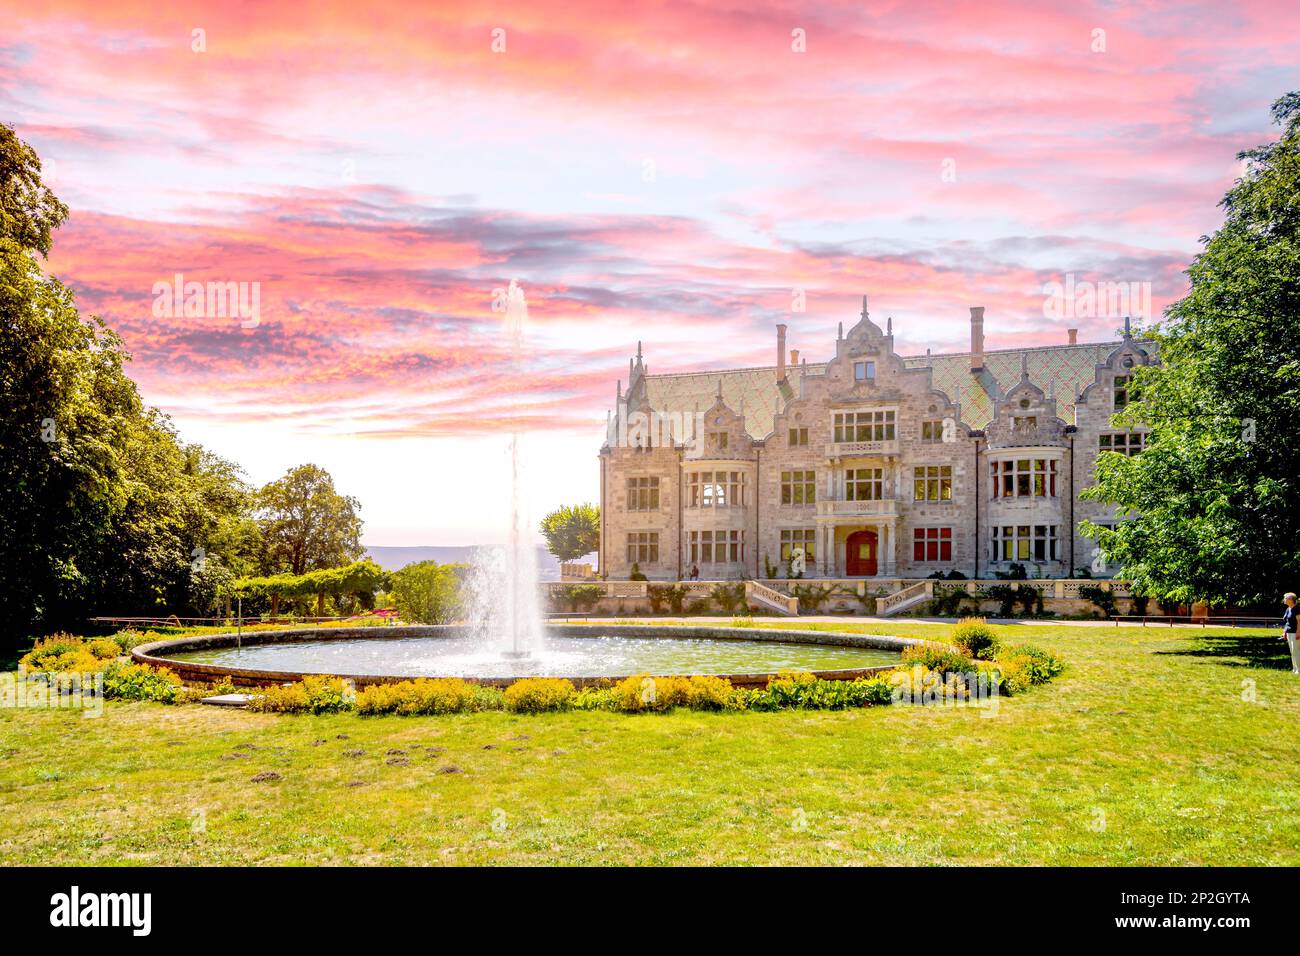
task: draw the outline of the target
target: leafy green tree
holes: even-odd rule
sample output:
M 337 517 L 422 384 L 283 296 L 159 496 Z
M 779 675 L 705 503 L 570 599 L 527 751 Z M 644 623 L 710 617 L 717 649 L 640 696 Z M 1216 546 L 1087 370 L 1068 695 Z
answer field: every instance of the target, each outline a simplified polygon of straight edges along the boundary
M 1300 93 L 1290 93 L 1273 104 L 1273 117 L 1282 130 L 1279 141 L 1239 154 L 1247 169 L 1222 201 L 1226 220 L 1189 267 L 1190 292 L 1166 311 L 1166 323 L 1152 333 L 1159 346 L 1160 365 L 1136 370 L 1137 397 L 1115 418 L 1119 425 L 1144 425 L 1152 429 L 1143 452 L 1131 458 L 1110 452 L 1099 457 L 1096 486 L 1084 496 L 1117 504 L 1122 514 L 1134 516 L 1111 531 L 1086 523 L 1084 529 L 1142 594 L 1177 603 L 1247 604 L 1295 589 L 1300 560 L 1300 476 L 1296 463 L 1296 436 L 1300 413 L 1300 356 L 1295 339 L 1300 308 Z
M 66 217 L 66 208 L 41 184 L 36 154 L 0 125 L 0 570 L 0 657 L 33 633 L 74 626 L 91 613 L 189 613 L 216 600 L 225 582 L 256 554 L 257 525 L 251 521 L 249 492 L 234 466 L 193 445 L 182 445 L 165 416 L 145 407 L 123 366 L 129 358 L 119 338 L 97 318 L 80 316 L 72 292 L 55 278 L 44 275 L 37 256 L 49 252 L 50 232 Z
M 68 208 L 44 184 L 40 175 L 42 166 L 34 149 L 19 139 L 11 126 L 0 123 L 0 238 L 12 240 L 19 248 L 48 257 L 51 246 L 51 234 L 68 216 Z
M 439 565 L 435 560 L 411 563 L 392 573 L 389 594 L 400 617 L 406 621 L 427 624 L 448 624 L 457 619 L 462 610 L 461 567 L 454 565 Z
M 268 572 L 287 571 L 294 574 L 346 564 L 359 558 L 364 550 L 359 541 L 362 526 L 357 498 L 338 494 L 329 473 L 312 463 L 292 468 L 284 477 L 263 487 L 258 494 L 258 517 L 264 549 L 263 569 Z
M 572 561 L 597 550 L 599 546 L 600 514 L 598 506 L 588 503 L 561 507 L 544 517 L 539 528 L 547 542 L 548 551 L 561 561 Z

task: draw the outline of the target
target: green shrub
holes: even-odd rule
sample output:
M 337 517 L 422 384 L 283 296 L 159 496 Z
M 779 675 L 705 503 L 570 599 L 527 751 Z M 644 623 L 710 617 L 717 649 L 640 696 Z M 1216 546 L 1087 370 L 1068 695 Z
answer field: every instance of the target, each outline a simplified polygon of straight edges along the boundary
M 727 679 L 710 676 L 682 676 L 652 677 L 644 674 L 626 678 L 609 688 L 586 688 L 578 694 L 573 706 L 582 709 L 606 709 L 626 713 L 649 712 L 663 712 L 679 706 L 699 710 L 743 709 L 746 695 L 735 689 Z
M 604 595 L 605 591 L 601 584 L 566 584 L 561 590 L 562 594 L 561 600 L 568 605 L 568 609 L 573 612 L 583 611 L 590 612 Z
M 744 704 L 744 696 L 738 693 L 731 683 L 724 678 L 709 676 L 694 676 L 685 679 L 684 706 L 696 710 L 708 710 L 713 711 L 742 708 Z
M 217 682 L 188 684 L 183 687 L 180 699 L 188 703 L 197 703 L 207 697 L 232 694 L 240 691 L 229 678 L 223 678 Z
M 560 678 L 526 678 L 511 684 L 504 692 L 505 709 L 521 713 L 537 713 L 570 709 L 576 690 L 571 680 Z
M 306 692 L 302 682 L 265 687 L 251 696 L 247 704 L 248 710 L 256 712 L 289 713 L 301 713 L 306 710 L 307 702 Z
M 974 661 L 956 646 L 930 642 L 908 646 L 902 653 L 901 658 L 904 666 L 920 665 L 927 669 L 943 673 L 968 673 L 975 670 Z
M 116 652 L 109 658 L 97 656 L 81 637 L 60 633 L 37 641 L 29 652 L 20 658 L 20 665 L 33 672 L 73 672 L 92 673 L 102 670 L 110 658 L 116 656 Z
M 504 705 L 500 691 L 456 678 L 421 678 L 414 680 L 372 685 L 362 688 L 356 695 L 355 705 L 358 714 L 435 715 L 499 709 Z
M 832 681 L 819 679 L 807 672 L 784 672 L 769 681 L 766 689 L 751 691 L 746 702 L 750 710 L 771 711 L 782 709 L 817 709 L 833 710 L 889 704 L 893 696 L 886 676 L 875 676 L 846 681 Z
M 588 711 L 615 710 L 612 688 L 600 686 L 587 686 L 577 690 L 571 703 L 572 709 Z
M 980 660 L 995 660 L 1001 643 L 992 629 L 983 618 L 973 617 L 964 620 L 954 625 L 950 635 L 952 643 L 972 658 Z
M 1115 615 L 1117 609 L 1115 596 L 1109 588 L 1098 585 L 1084 585 L 1079 587 L 1079 596 L 1088 600 L 1101 610 L 1105 618 L 1109 618 Z
M 914 663 L 908 667 L 901 667 L 890 672 L 886 680 L 891 693 L 891 700 L 923 704 L 930 700 L 963 701 L 970 699 L 970 679 L 982 666 L 974 664 L 975 670 L 963 673 L 933 670 L 920 663 Z
M 86 644 L 87 650 L 96 658 L 102 660 L 112 660 L 122 655 L 122 650 L 115 640 L 104 638 L 91 639 Z
M 104 699 L 154 701 L 170 704 L 177 702 L 183 698 L 184 686 L 178 675 L 168 669 L 113 660 L 104 670 Z
M 1031 684 L 1041 684 L 1049 682 L 1064 671 L 1065 663 L 1050 653 L 1033 645 L 1023 644 L 1008 649 L 999 659 L 1000 664 L 1010 660 L 1023 660 Z
M 111 638 L 118 646 L 121 654 L 129 654 L 135 647 L 161 639 L 161 635 L 151 632 L 142 633 L 134 629 L 128 628 L 113 634 Z
M 746 598 L 745 585 L 742 581 L 734 584 L 719 583 L 713 586 L 710 591 L 710 596 L 719 609 L 725 614 L 732 614 L 744 606 Z
M 325 676 L 305 676 L 303 682 L 307 709 L 311 714 L 333 713 L 353 709 L 354 693 L 350 685 L 341 678 Z

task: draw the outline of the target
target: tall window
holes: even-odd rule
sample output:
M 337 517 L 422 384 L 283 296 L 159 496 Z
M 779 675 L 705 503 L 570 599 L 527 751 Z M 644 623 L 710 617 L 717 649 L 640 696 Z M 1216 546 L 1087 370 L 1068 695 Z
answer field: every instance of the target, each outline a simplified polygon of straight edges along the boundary
M 718 530 L 716 531 L 690 531 L 689 536 L 689 545 L 690 559 L 693 564 L 725 563 L 738 563 L 744 561 L 744 531 L 736 531 Z
M 921 422 L 921 440 L 924 442 L 940 442 L 944 440 L 944 424 L 942 420 L 929 420 Z
M 659 532 L 630 532 L 627 536 L 627 559 L 628 563 L 653 564 L 659 562 Z
M 854 375 L 855 381 L 872 381 L 875 379 L 876 365 L 875 361 L 859 361 L 854 363 Z
M 914 528 L 914 562 L 951 562 L 953 529 L 949 527 L 936 527 L 932 528 Z
M 952 466 L 916 466 L 914 470 L 914 501 L 950 501 L 952 497 Z
M 1121 433 L 1103 433 L 1099 435 L 1099 452 L 1112 451 L 1131 456 L 1139 454 L 1145 447 L 1145 433 Z
M 846 469 L 845 476 L 845 500 L 856 501 L 881 500 L 884 496 L 884 470 L 879 468 Z
M 1057 525 L 1034 525 L 1032 526 L 994 526 L 993 531 L 993 549 L 994 561 L 1040 561 L 1057 560 Z
M 1017 459 L 990 462 L 993 497 L 1057 497 L 1057 461 L 1053 459 Z
M 809 528 L 807 529 L 783 529 L 780 534 L 780 549 L 781 559 L 784 563 L 789 561 L 794 548 L 800 548 L 804 550 L 806 561 L 815 561 L 815 547 L 816 529 Z
M 745 504 L 745 496 L 746 476 L 744 472 L 732 471 L 706 471 L 689 473 L 687 481 L 687 506 L 691 508 L 706 508 L 739 507 Z
M 895 439 L 895 412 L 892 410 L 839 413 L 834 414 L 834 442 L 891 441 Z
M 807 446 L 809 443 L 809 429 L 806 427 L 789 428 L 788 437 L 788 446 L 795 447 Z
M 632 511 L 656 511 L 660 508 L 659 485 L 660 479 L 656 477 L 628 477 L 627 482 L 627 510 Z
M 725 432 L 713 432 L 708 435 L 708 443 L 709 447 L 721 452 L 727 451 L 729 446 L 729 433 Z
M 1012 420 L 1012 429 L 1014 434 L 1032 434 L 1037 430 L 1038 422 L 1037 416 L 1014 416 Z
M 796 470 L 781 472 L 781 503 L 787 505 L 810 505 L 816 502 L 815 482 L 815 470 Z

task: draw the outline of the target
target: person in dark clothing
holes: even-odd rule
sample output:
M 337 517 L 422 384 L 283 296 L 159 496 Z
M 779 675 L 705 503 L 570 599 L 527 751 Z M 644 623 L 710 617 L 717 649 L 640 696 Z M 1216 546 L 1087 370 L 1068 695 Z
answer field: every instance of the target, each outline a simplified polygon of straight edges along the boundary
M 1283 599 L 1285 607 L 1283 622 L 1283 636 L 1287 643 L 1291 658 L 1293 674 L 1300 674 L 1300 642 L 1297 642 L 1297 626 L 1300 621 L 1300 614 L 1297 610 L 1297 595 L 1292 592 L 1288 592 Z
M 694 581 L 698 580 L 699 576 L 699 569 L 697 565 L 693 565 L 690 572 L 690 579 Z

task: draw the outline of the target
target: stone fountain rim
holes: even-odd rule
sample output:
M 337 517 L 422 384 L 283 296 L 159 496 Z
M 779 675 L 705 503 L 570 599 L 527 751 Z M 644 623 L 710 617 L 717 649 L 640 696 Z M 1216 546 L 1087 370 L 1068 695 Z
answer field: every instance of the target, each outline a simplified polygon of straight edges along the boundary
M 463 625 L 406 625 L 396 626 L 309 628 L 249 631 L 240 636 L 234 631 L 174 638 L 139 645 L 130 652 L 133 662 L 168 668 L 189 682 L 214 682 L 224 678 L 239 686 L 265 686 L 296 682 L 308 676 L 333 676 L 352 681 L 356 686 L 396 683 L 430 675 L 371 675 L 325 672 L 271 671 L 174 660 L 168 653 L 233 647 L 238 641 L 244 645 L 364 639 L 382 640 L 447 635 L 464 632 Z M 768 643 L 796 643 L 829 646 L 867 647 L 901 651 L 908 646 L 926 643 L 922 639 L 883 635 L 813 630 L 687 625 L 619 625 L 595 623 L 589 624 L 547 624 L 548 631 L 571 637 L 590 637 L 594 634 L 627 637 L 688 637 Z M 814 676 L 829 680 L 851 680 L 894 669 L 897 665 L 888 664 L 859 668 L 813 671 Z M 776 672 L 735 674 L 711 673 L 738 686 L 765 686 Z M 577 687 L 607 685 L 634 675 L 567 676 Z M 504 687 L 529 676 L 493 677 L 455 675 L 468 682 L 487 686 Z

